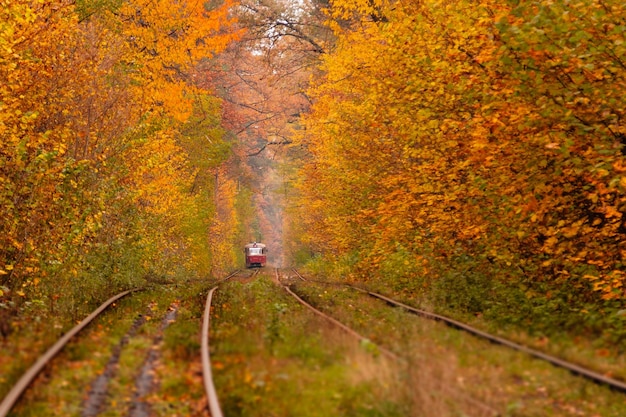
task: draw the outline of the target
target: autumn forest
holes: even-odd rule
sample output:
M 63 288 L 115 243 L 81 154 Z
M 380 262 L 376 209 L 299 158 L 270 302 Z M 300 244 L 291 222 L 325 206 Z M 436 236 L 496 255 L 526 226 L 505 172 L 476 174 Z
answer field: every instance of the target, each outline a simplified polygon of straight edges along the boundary
M 484 321 L 497 328 L 522 329 L 536 335 L 566 335 L 596 339 L 599 346 L 614 350 L 626 340 L 626 12 L 621 0 L 330 0 L 291 1 L 269 0 L 0 0 L 0 338 L 6 338 L 40 318 L 61 315 L 75 321 L 108 295 L 147 284 L 216 277 L 242 266 L 242 244 L 281 231 L 275 265 L 306 265 L 311 272 L 336 274 L 346 281 L 368 285 L 458 317 Z M 274 164 L 284 182 L 278 197 L 258 203 L 268 162 Z M 256 216 L 272 200 L 284 211 L 277 226 Z
M 318 75 L 309 91 L 313 103 L 298 137 L 309 153 L 297 179 L 300 196 L 301 242 L 351 276 L 433 304 L 442 309 L 487 318 L 502 326 L 522 327 L 538 333 L 578 332 L 613 343 L 625 340 L 626 179 L 625 69 L 625 10 L 619 1 L 399 1 L 335 1 L 329 12 L 329 24 L 338 38 L 333 50 L 322 57 Z

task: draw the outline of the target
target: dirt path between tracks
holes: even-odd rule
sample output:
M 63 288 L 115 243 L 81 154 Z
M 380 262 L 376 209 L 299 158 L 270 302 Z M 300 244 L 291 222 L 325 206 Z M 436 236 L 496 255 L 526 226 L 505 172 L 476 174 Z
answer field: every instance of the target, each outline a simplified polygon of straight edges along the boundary
M 158 382 L 155 378 L 155 368 L 160 357 L 164 331 L 175 319 L 179 307 L 178 303 L 172 303 L 161 321 L 159 329 L 153 338 L 143 363 L 135 379 L 135 385 L 129 406 L 129 416 L 134 417 L 150 417 L 150 406 L 145 398 L 156 389 Z M 121 355 L 124 348 L 146 322 L 148 317 L 153 315 L 154 304 L 147 308 L 146 314 L 138 316 L 134 321 L 130 328 L 113 350 L 104 370 L 92 383 L 88 394 L 83 404 L 82 417 L 94 417 L 106 411 L 107 407 L 108 387 L 111 381 L 116 377 Z

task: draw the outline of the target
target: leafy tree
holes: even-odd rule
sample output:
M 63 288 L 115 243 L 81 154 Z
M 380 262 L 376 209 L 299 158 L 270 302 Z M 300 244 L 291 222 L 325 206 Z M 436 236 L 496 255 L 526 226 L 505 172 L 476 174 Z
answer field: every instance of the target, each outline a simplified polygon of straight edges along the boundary
M 425 291 L 437 295 L 456 276 L 465 276 L 467 285 L 453 291 L 491 288 L 496 303 L 483 303 L 479 310 L 516 305 L 520 318 L 538 304 L 551 306 L 536 317 L 525 316 L 539 327 L 560 324 L 569 313 L 593 327 L 598 324 L 585 313 L 591 306 L 610 322 L 624 301 L 622 148 L 624 99 L 624 12 L 617 2 L 580 1 L 575 7 L 560 1 L 542 5 L 533 2 L 457 1 L 444 3 L 336 0 L 330 12 L 338 40 L 336 49 L 323 58 L 322 73 L 310 94 L 315 99 L 311 114 L 306 118 L 302 140 L 313 156 L 303 169 L 300 187 L 304 238 L 315 250 L 369 270 L 372 265 L 383 273 L 393 272 L 390 285 L 410 292 Z
M 223 49 L 237 35 L 229 30 L 228 1 L 214 8 L 195 2 L 100 1 L 87 3 L 62 0 L 35 2 L 17 0 L 2 5 L 0 31 L 0 201 L 3 206 L 0 219 L 0 315 L 5 324 L 25 306 L 36 305 L 77 314 L 84 305 L 84 296 L 94 294 L 93 299 L 157 274 L 174 278 L 182 267 L 201 275 L 209 272 L 206 247 L 209 241 L 208 218 L 216 211 L 214 205 L 207 205 L 206 195 L 213 194 L 213 184 L 205 180 L 208 170 L 215 169 L 229 157 L 221 122 L 219 100 L 211 99 L 195 80 L 199 64 Z

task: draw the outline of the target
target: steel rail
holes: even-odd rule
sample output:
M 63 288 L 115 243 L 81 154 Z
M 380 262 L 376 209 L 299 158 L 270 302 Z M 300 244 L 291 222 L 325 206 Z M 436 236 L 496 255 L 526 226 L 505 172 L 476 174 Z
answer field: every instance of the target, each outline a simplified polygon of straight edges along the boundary
M 380 352 L 393 359 L 399 361 L 405 360 L 391 351 L 383 347 L 371 342 L 369 338 L 367 338 L 341 322 L 317 309 L 305 301 L 294 292 L 287 286 L 283 284 L 283 288 L 298 301 L 298 302 L 306 307 L 316 314 L 331 322 L 343 330 L 347 333 L 361 341 L 368 341 L 377 348 Z M 278 268 L 276 271 L 277 278 L 279 281 L 278 272 Z
M 235 270 L 235 271 L 231 273 L 224 278 L 218 281 L 218 284 L 222 283 L 226 281 L 240 273 L 243 270 Z
M 209 348 L 209 335 L 210 313 L 213 292 L 219 287 L 216 286 L 209 291 L 206 302 L 203 320 L 201 340 L 201 347 L 202 367 L 205 390 L 207 396 L 209 408 L 212 417 L 223 417 L 223 415 L 218 399 L 212 375 Z M 234 274 L 224 280 L 224 281 L 234 275 Z
M 297 275 L 300 280 L 305 281 L 307 280 L 294 268 L 292 268 L 292 271 Z
M 442 386 L 440 389 L 445 392 L 450 393 L 458 397 L 489 414 L 494 416 L 498 416 L 499 412 L 489 405 L 468 395 L 463 392 L 450 387 Z M 320 283 L 331 285 L 335 285 L 346 286 L 365 292 L 367 292 L 359 288 L 344 284 L 338 283 L 339 284 L 332 283 L 322 282 Z M 408 362 L 408 359 L 397 355 L 389 351 L 392 355 L 391 357 L 399 361 Z M 295 268 L 292 268 L 292 271 L 297 275 L 299 279 L 306 282 L 308 280 L 301 275 Z M 320 281 L 311 281 L 317 283 Z M 331 321 L 335 319 L 330 318 Z M 355 332 L 357 335 L 359 334 Z
M 527 354 L 543 360 L 600 384 L 606 385 L 613 389 L 626 393 L 626 383 L 556 357 L 497 336 L 492 335 L 461 322 L 438 314 L 432 313 L 412 307 L 377 293 L 352 287 L 364 292 L 373 297 L 402 308 L 414 314 L 437 321 L 441 321 L 450 326 L 467 332 L 474 335 L 488 340 L 493 343 L 499 344 Z
M 260 268 L 256 268 L 250 271 L 252 272 L 248 276 L 244 278 L 246 279 L 251 279 L 257 276 L 260 272 Z
M 213 293 L 218 289 L 219 284 L 210 290 L 207 296 L 203 318 L 201 333 L 201 355 L 203 379 L 206 394 L 211 417 L 223 417 L 223 413 L 220 406 L 212 374 L 209 346 L 210 313 Z M 220 284 L 239 274 L 242 270 L 236 270 L 218 282 Z M 256 269 L 251 273 L 250 278 L 256 276 L 260 270 Z
M 575 374 L 588 379 L 596 383 L 608 386 L 612 389 L 622 392 L 626 392 L 626 383 L 607 376 L 567 361 L 545 353 L 497 336 L 495 336 L 454 319 L 439 314 L 433 313 L 410 306 L 369 290 L 346 284 L 315 281 L 316 282 L 331 285 L 343 285 L 361 292 L 390 304 L 403 308 L 413 314 L 436 321 L 440 321 L 451 327 L 459 329 L 478 337 L 485 339 L 493 343 L 499 344 L 548 362 L 555 366 L 565 369 Z M 307 280 L 294 269 L 294 272 L 303 280 Z
M 454 395 L 458 397 L 489 414 L 495 416 L 499 415 L 499 412 L 489 405 L 483 402 L 465 394 L 465 393 L 449 387 L 441 386 L 441 391 Z M 284 286 L 286 290 L 302 303 L 317 313 L 323 316 L 351 334 L 356 337 L 366 339 L 355 331 L 329 316 L 322 313 L 299 298 L 291 289 L 286 286 Z M 385 348 L 375 345 L 380 351 L 386 354 L 391 358 L 399 362 L 407 363 L 408 359 L 398 355 Z M 295 269 L 291 270 L 303 281 L 308 281 Z M 332 283 L 323 283 L 327 285 Z M 343 286 L 344 284 L 338 284 Z
M 70 340 L 83 329 L 96 317 L 102 313 L 105 309 L 118 300 L 133 292 L 139 291 L 141 289 L 134 289 L 125 291 L 114 296 L 106 301 L 78 324 L 64 335 L 37 360 L 22 376 L 0 403 L 0 417 L 5 417 L 34 379 L 43 369 L 48 362 L 55 357 Z

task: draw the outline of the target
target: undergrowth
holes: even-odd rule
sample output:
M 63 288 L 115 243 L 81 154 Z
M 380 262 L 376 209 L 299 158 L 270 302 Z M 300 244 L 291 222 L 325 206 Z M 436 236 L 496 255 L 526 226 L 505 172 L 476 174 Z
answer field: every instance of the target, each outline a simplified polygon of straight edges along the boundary
M 212 356 L 218 393 L 225 415 L 241 416 L 291 415 L 304 416 L 406 416 L 407 406 L 397 388 L 398 380 L 393 376 L 383 376 L 384 363 L 363 349 L 357 342 L 338 333 L 292 299 L 279 287 L 271 283 L 265 275 L 249 284 L 231 283 L 217 292 L 211 338 L 214 349 Z M 362 372 L 365 366 L 372 368 L 371 372 Z
M 626 396 L 557 368 L 550 364 L 448 327 L 441 323 L 423 319 L 398 308 L 393 308 L 360 292 L 341 286 L 299 282 L 295 290 L 309 302 L 369 338 L 371 342 L 388 348 L 406 360 L 406 367 L 401 372 L 406 376 L 403 387 L 411 401 L 411 416 L 495 415 L 528 417 L 561 416 L 622 416 L 626 410 Z M 618 375 L 624 367 L 623 360 L 605 364 L 604 372 Z M 575 353 L 570 350 L 559 356 Z M 544 340 L 549 346 L 553 342 Z

